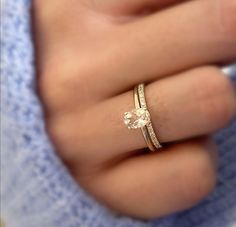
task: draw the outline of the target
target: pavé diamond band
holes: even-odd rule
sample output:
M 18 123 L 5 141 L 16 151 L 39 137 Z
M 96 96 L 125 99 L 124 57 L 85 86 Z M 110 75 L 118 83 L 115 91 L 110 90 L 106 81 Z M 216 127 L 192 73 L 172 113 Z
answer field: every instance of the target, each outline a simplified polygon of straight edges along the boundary
M 134 97 L 135 109 L 131 110 L 130 112 L 126 112 L 124 115 L 124 122 L 130 130 L 131 129 L 135 129 L 140 128 L 141 130 L 148 147 L 151 151 L 154 151 L 162 147 L 158 140 L 156 134 L 152 125 L 150 114 L 147 108 L 147 104 L 146 102 L 145 95 L 144 84 L 140 84 L 134 87 Z

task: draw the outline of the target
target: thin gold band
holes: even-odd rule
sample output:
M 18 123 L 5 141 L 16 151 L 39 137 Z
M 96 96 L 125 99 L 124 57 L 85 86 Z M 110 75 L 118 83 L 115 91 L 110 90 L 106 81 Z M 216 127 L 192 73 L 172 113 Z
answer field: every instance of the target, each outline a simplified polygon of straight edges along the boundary
M 155 151 L 156 149 L 153 145 L 153 144 L 151 140 L 146 126 L 144 127 L 142 127 L 141 130 L 144 138 L 148 147 L 151 151 Z M 138 86 L 135 86 L 134 91 L 134 99 L 135 107 L 136 109 L 141 108 L 139 98 L 138 90 Z
M 151 119 L 150 122 L 145 127 L 141 128 L 145 139 L 149 149 L 152 151 L 154 151 L 162 147 L 157 137 L 153 127 L 152 124 Z M 144 84 L 140 84 L 134 88 L 135 98 L 135 107 L 137 108 L 137 101 L 138 99 L 139 106 L 138 108 L 141 108 L 148 109 L 145 97 L 145 86 Z

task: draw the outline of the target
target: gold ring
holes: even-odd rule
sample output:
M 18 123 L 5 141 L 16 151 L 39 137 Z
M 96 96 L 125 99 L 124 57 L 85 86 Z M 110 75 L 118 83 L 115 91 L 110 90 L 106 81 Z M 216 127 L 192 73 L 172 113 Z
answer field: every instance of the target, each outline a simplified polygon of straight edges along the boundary
M 162 147 L 160 143 L 157 138 L 156 134 L 152 125 L 151 118 L 150 114 L 148 110 L 146 101 L 145 97 L 145 93 L 144 84 L 140 84 L 134 87 L 134 97 L 135 109 L 134 109 L 129 112 L 125 112 L 124 115 L 124 120 L 125 126 L 126 124 L 129 129 L 134 129 L 141 128 L 142 133 L 149 149 L 152 151 L 156 151 L 158 149 Z

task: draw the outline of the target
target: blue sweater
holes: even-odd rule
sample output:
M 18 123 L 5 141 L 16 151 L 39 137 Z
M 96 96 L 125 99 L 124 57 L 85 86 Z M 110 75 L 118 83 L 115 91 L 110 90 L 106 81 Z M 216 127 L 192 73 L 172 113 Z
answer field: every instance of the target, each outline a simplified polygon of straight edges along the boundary
M 1 135 L 2 139 L 1 146 L 1 194 L 2 212 L 1 216 L 6 223 L 6 227 L 143 227 L 231 227 L 236 226 L 236 119 L 227 129 L 223 130 L 215 137 L 220 149 L 220 161 L 218 185 L 214 192 L 204 201 L 193 209 L 158 220 L 143 221 L 132 219 L 128 217 L 115 215 L 98 203 L 79 186 L 72 178 L 58 157 L 46 133 L 41 106 L 35 90 L 34 52 L 32 43 L 30 23 L 30 0 L 8 0 L 1 3 L 1 28 L 3 32 L 1 42 L 1 117 L 2 122 Z

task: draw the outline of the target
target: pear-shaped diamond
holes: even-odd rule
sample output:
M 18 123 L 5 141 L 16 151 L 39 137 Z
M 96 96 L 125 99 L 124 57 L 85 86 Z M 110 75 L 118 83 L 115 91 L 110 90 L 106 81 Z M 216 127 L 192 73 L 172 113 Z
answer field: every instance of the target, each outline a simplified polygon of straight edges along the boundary
M 124 122 L 126 126 L 130 129 L 134 129 L 141 128 L 145 126 L 150 123 L 150 115 L 147 109 L 143 108 L 136 108 L 138 109 L 134 109 L 129 112 L 124 113 Z

